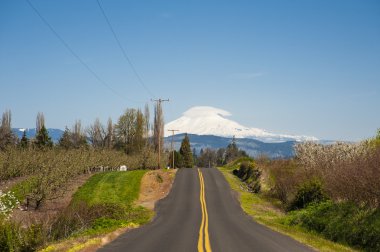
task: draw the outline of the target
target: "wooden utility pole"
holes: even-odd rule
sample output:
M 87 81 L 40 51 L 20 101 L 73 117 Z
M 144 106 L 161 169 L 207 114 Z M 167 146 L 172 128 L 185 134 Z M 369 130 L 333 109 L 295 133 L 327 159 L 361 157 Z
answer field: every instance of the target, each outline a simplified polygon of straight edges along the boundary
M 172 132 L 171 144 L 172 158 L 172 167 L 174 170 L 175 166 L 175 164 L 174 157 L 175 159 L 173 144 L 174 132 L 178 131 L 180 130 L 171 129 L 167 130 Z
M 161 130 L 161 126 L 164 127 L 162 126 L 164 125 L 159 125 L 158 130 L 158 169 L 160 169 L 161 153 L 161 134 L 162 134 Z M 156 102 L 157 106 L 157 108 L 161 108 L 161 103 L 166 101 L 169 102 L 169 99 L 163 99 L 159 98 L 161 99 L 151 99 L 151 101 Z M 160 120 L 162 119 L 160 118 L 159 118 Z M 156 114 L 155 116 L 157 116 Z M 161 120 L 160 123 L 161 124 Z

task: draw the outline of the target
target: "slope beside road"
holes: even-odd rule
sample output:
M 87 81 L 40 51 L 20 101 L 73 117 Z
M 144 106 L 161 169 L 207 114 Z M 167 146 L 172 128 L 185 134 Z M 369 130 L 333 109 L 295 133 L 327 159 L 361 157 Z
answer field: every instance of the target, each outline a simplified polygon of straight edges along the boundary
M 216 169 L 182 169 L 178 171 L 171 191 L 167 197 L 159 202 L 156 207 L 157 214 L 153 222 L 141 228 L 129 231 L 98 251 L 207 251 L 312 251 L 311 249 L 284 235 L 280 234 L 252 221 L 250 217 L 244 214 L 237 200 L 233 195 L 231 189 L 221 173 Z

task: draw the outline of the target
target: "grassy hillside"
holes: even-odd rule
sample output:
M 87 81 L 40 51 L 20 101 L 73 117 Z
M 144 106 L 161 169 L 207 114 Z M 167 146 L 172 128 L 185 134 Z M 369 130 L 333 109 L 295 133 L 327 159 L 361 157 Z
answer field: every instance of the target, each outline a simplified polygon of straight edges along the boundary
M 54 244 L 46 248 L 44 251 L 63 251 L 68 248 L 72 251 L 80 250 L 88 246 L 93 246 L 101 243 L 101 238 L 96 236 L 111 232 L 119 228 L 130 227 L 136 227 L 149 221 L 152 215 L 152 212 L 142 207 L 134 205 L 134 201 L 136 201 L 139 195 L 140 186 L 142 177 L 148 171 L 144 170 L 136 170 L 128 172 L 112 172 L 96 174 L 89 179 L 74 195 L 69 209 L 58 218 L 57 227 L 62 230 L 67 230 L 67 224 L 74 224 L 74 228 L 68 236 L 74 238 L 58 244 Z M 75 216 L 79 216 L 80 224 L 79 226 Z M 82 241 L 86 236 L 85 243 L 79 242 L 77 238 Z
M 49 219 L 43 223 L 37 223 L 28 227 L 23 227 L 22 225 L 8 221 L 1 220 L 0 225 L 0 251 L 33 251 L 44 246 L 49 243 L 52 244 L 43 251 L 65 251 L 69 248 L 79 246 L 83 246 L 84 241 L 101 243 L 101 239 L 97 236 L 108 233 L 120 228 L 135 227 L 149 221 L 152 215 L 152 211 L 142 207 L 134 205 L 134 201 L 138 199 L 142 176 L 148 171 L 144 170 L 134 170 L 136 171 L 120 172 L 119 171 L 99 173 L 94 175 L 81 187 L 75 193 L 69 206 L 60 213 L 53 219 Z M 59 244 L 55 242 L 65 239 L 65 242 Z
M 93 176 L 74 194 L 73 199 L 73 203 L 77 203 L 84 200 L 87 204 L 92 205 L 102 203 L 110 203 L 119 204 L 127 206 L 131 206 L 134 200 L 138 198 L 140 186 L 141 179 L 146 172 L 146 170 L 134 170 L 136 171 L 124 172 L 113 172 L 97 174 Z

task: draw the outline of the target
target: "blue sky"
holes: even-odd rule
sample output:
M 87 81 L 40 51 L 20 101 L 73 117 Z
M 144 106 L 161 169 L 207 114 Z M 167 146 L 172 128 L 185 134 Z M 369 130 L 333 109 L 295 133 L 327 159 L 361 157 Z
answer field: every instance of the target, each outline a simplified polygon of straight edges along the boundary
M 146 85 L 155 97 L 170 98 L 170 102 L 164 105 L 166 122 L 174 120 L 190 107 L 200 105 L 214 106 L 232 112 L 231 118 L 246 126 L 256 127 L 279 133 L 311 135 L 323 139 L 358 140 L 373 136 L 380 125 L 379 109 L 380 105 L 380 1 L 360 0 L 224 1 L 143 1 L 102 0 L 101 4 L 129 57 Z M 0 5 L 0 112 L 11 108 L 13 127 L 34 127 L 37 112 L 44 111 L 47 127 L 58 128 L 70 127 L 79 118 L 86 126 L 98 117 L 104 122 L 110 117 L 115 121 L 125 108 L 141 107 L 153 97 L 141 85 L 123 56 L 95 0 L 70 0 L 64 1 L 30 0 L 55 30 L 91 69 L 95 71 L 115 92 L 98 82 L 61 43 L 41 20 L 25 0 L 1 0 Z

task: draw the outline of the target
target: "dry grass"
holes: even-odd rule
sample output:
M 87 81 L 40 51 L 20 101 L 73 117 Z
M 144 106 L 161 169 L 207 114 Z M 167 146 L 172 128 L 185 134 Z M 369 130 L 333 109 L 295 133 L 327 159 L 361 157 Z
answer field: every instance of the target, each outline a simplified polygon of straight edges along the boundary
M 136 204 L 147 208 L 153 210 L 156 202 L 161 199 L 167 196 L 171 188 L 177 169 L 172 169 L 167 171 L 161 170 L 150 171 L 145 174 L 141 182 L 140 193 L 139 197 Z

